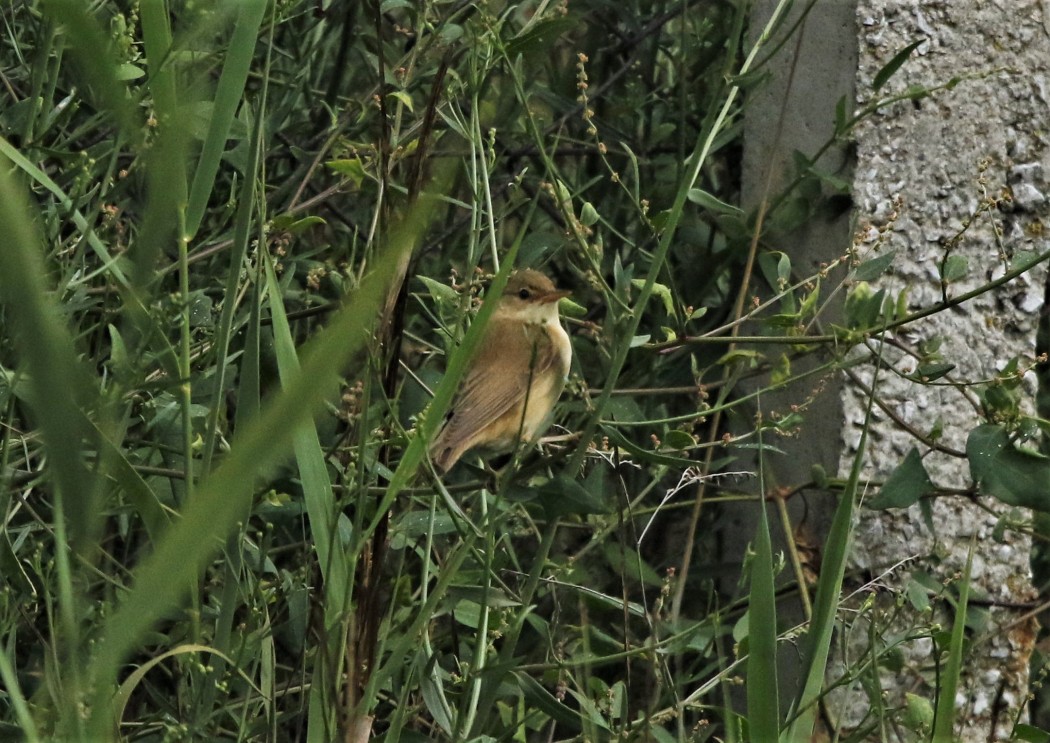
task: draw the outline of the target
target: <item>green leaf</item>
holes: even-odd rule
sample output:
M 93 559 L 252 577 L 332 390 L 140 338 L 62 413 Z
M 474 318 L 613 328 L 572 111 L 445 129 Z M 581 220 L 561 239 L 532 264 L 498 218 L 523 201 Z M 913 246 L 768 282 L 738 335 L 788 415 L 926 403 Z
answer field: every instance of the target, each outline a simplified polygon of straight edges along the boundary
M 926 39 L 921 39 L 910 44 L 899 52 L 882 68 L 876 73 L 872 85 L 873 92 L 883 87 L 908 59 L 913 51 L 926 41 Z
M 290 214 L 277 215 L 272 221 L 271 226 L 272 231 L 278 231 L 296 234 L 303 231 L 312 226 L 328 224 L 325 220 L 318 216 L 309 216 L 298 218 Z
M 722 215 L 743 216 L 744 214 L 743 210 L 738 207 L 723 201 L 706 191 L 699 188 L 691 188 L 687 193 L 688 200 L 716 214 Z
M 1040 728 L 1030 725 L 1021 723 L 1014 727 L 1013 732 L 1016 739 L 1033 743 L 1050 743 L 1050 733 Z
M 445 697 L 439 675 L 440 671 L 435 659 L 426 665 L 427 669 L 420 674 L 419 686 L 424 705 L 438 727 L 448 735 L 452 734 L 453 728 L 451 712 L 449 704 Z
M 458 302 L 459 294 L 450 286 L 442 282 L 437 281 L 427 276 L 419 275 L 419 280 L 426 286 L 428 291 L 433 299 L 438 302 L 447 302 L 451 303 Z
M 810 174 L 814 175 L 821 182 L 838 194 L 850 194 L 852 187 L 851 182 L 847 180 L 830 173 L 811 167 L 806 171 Z
M 887 271 L 896 257 L 896 251 L 891 251 L 862 263 L 853 271 L 853 279 L 857 281 L 871 281 L 879 277 Z
M 670 316 L 675 316 L 674 302 L 670 288 L 664 284 L 658 282 L 654 282 L 652 290 L 652 294 L 659 298 L 663 305 L 665 312 Z M 645 286 L 645 279 L 632 279 L 632 285 L 639 289 Z
M 581 730 L 581 720 L 579 715 L 555 697 L 532 677 L 522 672 L 515 672 L 513 675 L 527 703 L 543 712 L 552 720 L 574 732 Z
M 792 709 L 797 715 L 780 739 L 792 743 L 802 743 L 811 740 L 816 722 L 818 701 L 823 694 L 832 639 L 837 624 L 836 619 L 843 582 L 852 544 L 854 508 L 858 496 L 861 471 L 867 449 L 874 393 L 869 397 L 861 436 L 846 485 L 840 497 L 825 542 L 823 562 L 813 606 L 810 627 L 805 639 L 801 667 L 804 680 Z M 876 376 L 872 383 L 872 390 L 878 389 L 877 366 Z
M 922 584 L 914 580 L 909 580 L 906 589 L 906 595 L 910 604 L 918 611 L 924 611 L 930 607 L 929 592 Z
M 638 446 L 612 426 L 602 426 L 602 434 L 608 437 L 611 443 L 627 452 L 635 461 L 653 464 L 658 464 L 681 469 L 696 466 L 697 462 L 684 457 L 674 456 L 664 451 L 656 452 Z M 733 459 L 731 458 L 719 463 L 721 467 Z
M 405 106 L 410 112 L 414 112 L 414 105 L 411 97 L 406 91 L 393 91 L 387 95 L 394 98 Z
M 563 316 L 582 318 L 588 314 L 588 309 L 582 305 L 574 301 L 570 298 L 561 298 L 558 303 L 559 311 Z
M 791 277 L 791 261 L 789 256 L 785 253 L 781 253 L 777 265 L 777 275 L 779 280 L 783 282 L 788 282 Z
M 935 363 L 921 364 L 913 374 L 907 375 L 908 378 L 921 383 L 933 381 L 945 376 L 957 367 L 956 365 L 948 362 L 937 362 Z
M 965 257 L 957 255 L 950 255 L 946 260 L 942 268 L 942 280 L 946 283 L 952 283 L 964 278 L 968 273 L 969 269 L 969 265 L 968 261 Z
M 748 608 L 747 707 L 751 738 L 756 741 L 776 741 L 779 733 L 778 672 L 776 658 L 777 620 L 774 565 L 766 504 L 763 499 L 760 503 L 760 516 L 754 543 L 755 554 L 751 564 L 750 588 Z
M 930 701 L 924 697 L 906 692 L 905 697 L 906 702 L 902 717 L 903 724 L 910 730 L 921 733 L 927 733 L 932 727 L 934 720 L 934 709 Z
M 590 492 L 579 482 L 564 475 L 560 475 L 534 489 L 538 500 L 549 518 L 556 518 L 572 515 L 585 516 L 595 514 L 610 513 L 612 509 L 610 504 L 603 498 Z
M 41 431 L 48 462 L 49 478 L 76 548 L 86 548 L 81 539 L 90 536 L 101 512 L 96 503 L 95 473 L 85 466 L 81 444 L 94 438 L 84 426 L 81 411 L 97 409 L 98 393 L 94 378 L 76 356 L 76 346 L 56 303 L 56 296 L 44 282 L 49 273 L 43 261 L 43 239 L 31 217 L 35 210 L 30 207 L 26 190 L 12 178 L 10 164 L 0 157 L 0 225 L 4 226 L 3 268 L 0 272 L 0 298 L 5 310 L 5 335 L 12 334 L 21 369 L 29 378 L 30 404 Z M 73 607 L 60 605 L 64 611 L 74 611 Z
M 695 445 L 695 441 L 691 435 L 685 431 L 674 429 L 667 432 L 662 438 L 663 448 L 671 450 L 681 450 L 689 448 Z
M 259 30 L 268 3 L 264 0 L 242 0 L 234 5 L 237 9 L 237 18 L 217 87 L 207 134 L 190 190 L 185 219 L 185 231 L 188 236 L 194 235 L 200 226 L 214 187 L 215 180 L 235 116 L 242 99 L 256 44 Z
M 973 481 L 979 485 L 981 492 L 992 496 L 1009 505 L 1029 508 L 1044 512 L 1050 512 L 1050 459 L 1033 451 L 1017 449 L 1012 443 L 1006 431 L 1000 425 L 986 424 L 973 429 L 968 437 L 966 451 Z
M 785 200 L 775 214 L 776 225 L 780 230 L 790 231 L 799 228 L 807 222 L 811 215 L 811 204 L 806 198 L 796 197 Z
M 536 50 L 548 50 L 561 35 L 579 27 L 579 19 L 568 16 L 535 22 L 527 29 L 510 40 L 506 45 L 506 54 L 509 59 L 513 60 L 517 55 Z
M 328 168 L 351 181 L 355 187 L 360 187 L 361 183 L 365 180 L 367 174 L 361 159 L 356 157 L 348 159 L 339 159 L 328 161 L 325 164 Z
M 975 533 L 970 543 L 966 565 L 960 584 L 958 601 L 955 608 L 956 612 L 948 645 L 948 657 L 940 678 L 933 729 L 932 743 L 951 743 L 955 740 L 954 731 L 954 723 L 956 712 L 956 694 L 962 671 L 962 659 L 965 642 L 965 631 L 976 537 Z
M 145 72 L 141 67 L 128 63 L 120 64 L 116 71 L 116 79 L 120 81 L 126 81 L 138 79 L 144 76 Z
M 882 289 L 873 295 L 870 286 L 864 282 L 856 284 L 854 291 L 848 295 L 845 304 L 845 316 L 850 328 L 870 328 L 876 325 L 882 312 L 886 291 Z
M 734 363 L 747 364 L 748 368 L 753 368 L 766 357 L 761 352 L 744 349 L 736 349 L 723 354 L 715 363 L 719 365 L 728 365 Z
M 848 123 L 848 104 L 847 96 L 844 95 L 837 100 L 835 111 L 835 131 L 837 135 L 841 135 L 845 133 Z
M 917 448 L 912 448 L 886 481 L 878 495 L 869 502 L 868 506 L 873 509 L 904 508 L 911 506 L 924 496 L 933 491 L 935 487 L 929 477 Z

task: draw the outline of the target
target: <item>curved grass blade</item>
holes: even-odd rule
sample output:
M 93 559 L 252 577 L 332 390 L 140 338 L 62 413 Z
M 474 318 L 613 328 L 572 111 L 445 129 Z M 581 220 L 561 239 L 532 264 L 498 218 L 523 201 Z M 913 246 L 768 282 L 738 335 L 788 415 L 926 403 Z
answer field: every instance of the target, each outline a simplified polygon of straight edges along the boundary
M 7 162 L 0 159 L 0 229 L 6 235 L 4 265 L 0 275 L 0 299 L 5 305 L 17 352 L 28 377 L 30 405 L 42 435 L 54 501 L 55 558 L 61 643 L 66 652 L 79 652 L 81 611 L 75 591 L 70 552 L 75 551 L 89 561 L 92 557 L 99 511 L 97 504 L 98 491 L 96 474 L 85 465 L 83 445 L 94 438 L 93 430 L 85 425 L 81 410 L 97 410 L 98 397 L 88 375 L 74 354 L 75 345 L 44 285 L 43 243 L 34 223 L 25 190 L 16 185 Z M 61 668 L 62 677 L 52 680 L 65 696 L 60 711 L 68 730 L 79 730 L 80 724 L 73 700 L 81 694 L 82 678 L 77 663 Z
M 237 5 L 237 18 L 216 91 L 209 127 L 189 192 L 185 229 L 185 235 L 188 240 L 197 232 L 203 218 L 214 184 L 234 116 L 241 102 L 267 0 L 241 0 Z
M 776 648 L 777 625 L 773 559 L 766 500 L 760 497 L 760 517 L 755 542 L 755 554 L 751 564 L 751 586 L 748 615 L 747 707 L 750 732 L 753 740 L 775 741 L 779 734 L 779 697 L 777 677 Z M 760 493 L 765 493 L 763 473 L 764 463 L 759 459 Z M 761 444 L 761 429 L 759 429 L 759 441 Z
M 0 154 L 55 196 L 62 208 L 68 212 L 69 217 L 84 236 L 89 246 L 102 262 L 101 266 L 94 271 L 70 282 L 70 286 L 89 281 L 104 272 L 109 272 L 117 283 L 125 287 L 129 286 L 128 280 L 118 263 L 118 259 L 114 257 L 104 243 L 98 238 L 93 229 L 82 214 L 77 210 L 68 195 L 45 173 L 21 154 L 19 150 L 10 144 L 7 140 L 0 136 Z
M 941 677 L 941 687 L 938 693 L 932 739 L 932 743 L 951 743 L 956 739 L 953 734 L 956 693 L 961 675 L 963 650 L 965 639 L 965 627 L 976 535 L 971 539 L 965 571 L 960 583 L 959 596 L 951 636 L 948 661 Z
M 856 455 L 854 457 L 849 478 L 838 503 L 827 538 L 811 621 L 807 634 L 802 664 L 805 673 L 803 686 L 793 709 L 798 714 L 780 739 L 792 743 L 808 743 L 812 738 L 819 699 L 823 691 L 824 680 L 835 623 L 838 603 L 852 541 L 854 508 L 859 499 L 860 479 L 874 402 L 880 364 L 876 364 L 867 410 Z
M 309 703 L 310 713 L 309 740 L 328 739 L 337 728 L 336 707 L 331 701 L 338 686 L 338 675 L 331 660 L 342 656 L 341 647 L 346 633 L 339 630 L 349 605 L 350 578 L 353 572 L 346 551 L 339 548 L 337 526 L 338 511 L 325 457 L 316 428 L 312 420 L 300 422 L 293 432 L 293 448 L 319 568 L 323 577 L 324 631 L 320 642 L 323 649 L 314 659 Z M 275 354 L 282 386 L 288 385 L 299 370 L 299 362 L 271 256 L 265 253 L 260 257 L 264 264 L 272 323 Z

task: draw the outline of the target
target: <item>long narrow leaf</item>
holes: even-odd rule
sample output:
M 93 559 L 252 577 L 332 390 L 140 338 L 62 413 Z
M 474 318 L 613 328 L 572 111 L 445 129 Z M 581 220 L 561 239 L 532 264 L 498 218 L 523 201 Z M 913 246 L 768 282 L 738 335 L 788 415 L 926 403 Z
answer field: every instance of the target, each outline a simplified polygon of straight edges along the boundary
M 69 283 L 72 285 L 88 281 L 100 274 L 109 272 L 118 283 L 127 286 L 128 280 L 117 260 L 97 236 L 83 215 L 77 210 L 68 195 L 45 173 L 21 154 L 16 148 L 0 135 L 0 154 L 55 196 L 59 203 L 69 214 L 75 226 L 85 235 L 88 245 L 102 262 L 102 266 L 91 273 Z
M 233 244 L 226 281 L 223 304 L 216 330 L 216 341 L 217 377 L 205 443 L 202 469 L 206 473 L 210 468 L 218 428 L 222 397 L 225 393 L 226 360 L 229 349 L 235 308 L 242 266 L 248 249 L 256 206 L 256 183 L 258 179 L 263 142 L 267 86 L 265 81 L 249 144 L 249 154 L 244 174 L 244 179 L 238 201 Z
M 336 523 L 338 512 L 324 453 L 313 420 L 307 420 L 296 426 L 293 435 L 293 447 L 319 567 L 324 578 L 324 624 L 325 650 L 315 657 L 310 696 L 311 739 L 328 739 L 336 726 L 334 705 L 324 703 L 331 698 L 338 683 L 336 674 L 330 672 L 329 661 L 342 655 L 338 651 L 342 641 L 341 620 L 348 608 L 351 568 L 346 552 L 338 548 Z M 269 255 L 263 255 L 277 362 L 282 385 L 289 385 L 299 370 L 299 362 L 272 261 Z
M 853 536 L 853 513 L 859 494 L 860 476 L 864 458 L 876 386 L 874 382 L 860 439 L 849 477 L 836 509 L 826 543 L 813 611 L 802 660 L 804 682 L 795 707 L 796 717 L 781 739 L 793 743 L 809 743 L 816 720 L 817 703 L 822 692 L 826 668 L 834 629 L 839 598 Z
M 89 559 L 99 515 L 96 475 L 85 466 L 83 445 L 94 436 L 82 417 L 82 410 L 97 410 L 97 394 L 87 373 L 75 357 L 73 340 L 66 328 L 53 298 L 48 295 L 44 285 L 43 242 L 29 216 L 32 212 L 25 191 L 14 183 L 8 163 L 0 158 L 0 228 L 6 236 L 3 269 L 0 273 L 0 299 L 5 305 L 20 360 L 29 378 L 30 402 L 42 435 L 54 505 L 55 559 L 60 624 L 66 652 L 79 653 L 81 612 L 74 584 L 72 550 Z M 67 696 L 59 703 L 64 727 L 71 733 L 80 729 L 82 721 L 70 707 L 81 693 L 82 678 L 78 664 L 63 669 L 63 678 L 55 684 Z
M 5 303 L 22 361 L 29 376 L 32 405 L 42 433 L 54 484 L 63 500 L 75 534 L 80 533 L 98 516 L 93 504 L 94 478 L 84 463 L 81 443 L 92 435 L 80 411 L 97 407 L 97 397 L 85 369 L 74 356 L 74 342 L 61 319 L 59 310 L 45 288 L 42 240 L 28 215 L 32 214 L 24 189 L 17 187 L 10 175 L 8 163 L 0 160 L 0 225 L 6 238 L 3 269 L 0 273 L 0 299 Z
M 110 37 L 88 9 L 90 5 L 79 0 L 47 0 L 44 4 L 47 13 L 55 22 L 63 24 L 70 32 L 65 36 L 77 61 L 78 71 L 88 85 L 86 86 L 103 108 L 109 111 L 125 134 L 135 135 L 135 106 L 126 91 L 126 85 L 118 79 L 117 58 L 110 41 Z
M 772 550 L 766 502 L 763 497 L 760 501 L 760 517 L 755 542 L 755 554 L 751 564 L 751 585 L 748 616 L 747 706 L 750 730 L 753 740 L 775 741 L 779 733 L 779 705 L 776 654 L 777 619 Z
M 157 124 L 157 135 L 147 154 L 148 199 L 140 236 L 129 248 L 129 254 L 135 264 L 134 277 L 136 286 L 144 286 L 153 276 L 156 263 L 166 245 L 171 245 L 176 233 L 179 211 L 184 210 L 187 197 L 186 161 L 189 144 L 185 112 L 180 112 L 174 65 L 171 61 L 172 38 L 167 5 L 163 0 L 143 0 L 140 5 L 143 39 L 149 76 L 149 89 L 152 96 Z
M 951 743 L 955 738 L 953 734 L 955 715 L 955 705 L 956 693 L 961 675 L 963 650 L 965 642 L 965 630 L 973 559 L 975 547 L 975 538 L 971 538 L 965 571 L 960 583 L 959 596 L 951 636 L 948 660 L 941 678 L 941 684 L 938 693 L 933 733 L 932 743 Z
M 187 238 L 191 238 L 198 230 L 212 192 L 222 156 L 234 117 L 241 100 L 251 63 L 259 30 L 268 0 L 242 0 L 237 5 L 237 18 L 216 92 L 207 134 L 190 189 L 185 228 Z

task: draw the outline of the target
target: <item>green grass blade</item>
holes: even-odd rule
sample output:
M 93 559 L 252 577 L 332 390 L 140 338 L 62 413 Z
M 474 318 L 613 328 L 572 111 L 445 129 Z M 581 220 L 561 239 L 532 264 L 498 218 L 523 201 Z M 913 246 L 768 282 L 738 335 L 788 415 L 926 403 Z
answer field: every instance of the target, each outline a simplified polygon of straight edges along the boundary
M 932 743 L 952 743 L 955 739 L 953 732 L 955 716 L 955 701 L 962 668 L 962 659 L 965 640 L 965 628 L 970 586 L 970 582 L 976 537 L 973 537 L 970 544 L 965 571 L 960 584 L 959 595 L 951 636 L 948 660 L 941 678 L 941 683 L 936 704 Z
M 237 18 L 217 87 L 207 134 L 190 189 L 186 216 L 185 235 L 191 239 L 199 228 L 209 201 L 234 116 L 241 102 L 261 23 L 267 4 L 267 0 L 241 0 L 237 5 Z
M 74 354 L 74 344 L 55 303 L 45 289 L 43 277 L 48 275 L 42 259 L 44 245 L 30 216 L 32 212 L 24 190 L 16 185 L 6 162 L 0 161 L 0 228 L 6 236 L 3 270 L 0 274 L 0 300 L 4 303 L 21 361 L 29 377 L 30 403 L 42 436 L 53 490 L 56 569 L 62 644 L 67 652 L 78 653 L 82 612 L 75 592 L 71 550 L 89 559 L 93 556 L 93 540 L 99 520 L 96 474 L 85 466 L 83 444 L 94 438 L 93 431 L 83 424 L 82 410 L 97 410 L 97 395 L 86 372 Z M 60 711 L 68 730 L 77 730 L 80 724 L 73 700 L 80 694 L 80 669 L 75 663 L 62 670 L 72 683 L 63 690 L 69 695 Z
M 112 255 L 107 247 L 98 237 L 83 215 L 77 210 L 68 195 L 45 173 L 26 158 L 4 138 L 0 136 L 0 154 L 8 159 L 33 180 L 52 193 L 78 229 L 85 237 L 89 246 L 102 262 L 101 266 L 93 271 L 70 282 L 70 286 L 89 281 L 104 273 L 110 273 L 115 281 L 124 286 L 128 286 L 128 279 L 121 269 L 116 258 Z
M 300 422 L 293 434 L 293 447 L 303 489 L 311 530 L 311 534 L 326 587 L 325 611 L 342 612 L 345 608 L 345 591 L 348 585 L 348 568 L 341 550 L 333 548 L 333 541 L 336 537 L 336 503 L 322 448 L 312 419 Z M 290 385 L 300 371 L 299 361 L 281 295 L 280 287 L 269 255 L 265 254 L 260 257 L 264 261 L 277 364 L 282 386 Z
M 313 543 L 324 582 L 324 616 L 323 649 L 315 658 L 309 699 L 311 724 L 308 740 L 328 740 L 337 726 L 337 706 L 331 701 L 337 697 L 338 676 L 331 661 L 342 656 L 341 648 L 343 643 L 342 620 L 349 606 L 351 566 L 345 551 L 339 548 L 337 526 L 338 511 L 325 457 L 315 424 L 310 419 L 297 426 L 293 434 L 293 449 L 303 491 Z M 283 386 L 289 384 L 299 370 L 299 362 L 272 260 L 267 253 L 260 256 L 264 264 L 278 371 Z
M 85 424 L 95 428 L 97 441 L 100 448 L 100 454 L 104 459 L 107 474 L 113 478 L 123 491 L 142 520 L 151 541 L 155 542 L 165 526 L 169 524 L 169 519 L 153 490 L 125 456 L 125 451 L 95 426 L 94 422 L 84 417 Z
M 188 151 L 188 123 L 180 110 L 174 68 L 170 57 L 173 43 L 167 5 L 163 0 L 143 0 L 140 5 L 143 42 L 149 74 L 149 90 L 152 94 L 158 133 L 147 155 L 149 187 L 147 204 L 140 239 L 131 246 L 130 254 L 135 263 L 135 285 L 143 285 L 153 277 L 155 265 L 164 245 L 171 245 L 177 226 L 177 213 L 185 208 L 187 197 L 186 159 Z
M 97 408 L 97 395 L 86 372 L 74 354 L 75 345 L 62 320 L 60 312 L 44 286 L 43 277 L 49 275 L 41 258 L 43 254 L 42 241 L 29 215 L 32 211 L 23 189 L 19 188 L 9 174 L 8 165 L 0 160 L 0 223 L 6 236 L 3 269 L 0 273 L 0 298 L 5 302 L 22 360 L 29 375 L 32 405 L 43 435 L 54 483 L 64 500 L 75 538 L 90 531 L 97 514 L 94 502 L 95 478 L 83 462 L 82 441 L 95 438 L 83 421 L 82 411 Z
M 235 416 L 235 429 L 240 430 L 259 414 L 261 407 L 261 349 L 260 344 L 262 319 L 261 314 L 262 295 L 261 290 L 263 279 L 260 266 L 251 286 L 248 326 L 245 332 L 244 348 L 239 373 L 237 393 L 238 403 Z
M 222 400 L 225 393 L 226 359 L 228 354 L 240 274 L 252 235 L 253 216 L 256 210 L 257 183 L 263 143 L 267 85 L 268 77 L 264 76 L 264 80 L 259 109 L 256 116 L 249 145 L 249 152 L 235 220 L 234 238 L 226 281 L 223 304 L 216 330 L 216 356 L 217 364 L 215 388 L 203 452 L 202 472 L 210 471 L 220 413 L 223 409 Z
M 775 741 L 779 734 L 779 700 L 776 653 L 777 620 L 773 560 L 766 501 L 763 497 L 760 501 L 760 519 L 755 540 L 755 554 L 751 562 L 751 586 L 748 615 L 747 705 L 750 732 L 753 740 Z M 764 493 L 764 484 L 760 478 L 760 492 Z
M 0 680 L 8 697 L 8 702 L 14 713 L 14 717 L 17 721 L 24 739 L 28 743 L 37 743 L 40 739 L 35 723 L 29 709 L 27 702 L 19 684 L 16 672 L 6 652 L 0 649 Z
M 134 572 L 134 585 L 118 609 L 108 618 L 88 670 L 96 686 L 90 732 L 101 738 L 113 735 L 108 699 L 124 659 L 155 621 L 181 602 L 186 587 L 221 547 L 225 537 L 250 506 L 250 490 L 242 486 L 274 472 L 292 445 L 295 432 L 321 410 L 326 399 L 336 388 L 340 373 L 371 336 L 372 321 L 385 296 L 390 279 L 403 254 L 411 250 L 426 225 L 430 210 L 420 206 L 405 215 L 398 239 L 393 240 L 344 307 L 333 315 L 330 324 L 307 345 L 300 369 L 251 424 L 232 441 L 230 453 L 201 486 L 183 510 L 182 518 L 162 539 L 156 550 Z
M 140 13 L 144 45 L 150 78 L 149 85 L 158 117 L 162 119 L 174 114 L 178 105 L 176 89 L 175 74 L 169 60 L 172 44 L 172 37 L 167 4 L 164 0 L 143 0 L 140 4 Z M 175 192 L 184 194 L 185 183 L 173 183 L 172 186 L 177 189 L 181 186 L 181 191 Z
M 804 682 L 794 709 L 797 715 L 782 738 L 791 743 L 808 743 L 812 737 L 836 620 L 837 608 L 853 535 L 853 515 L 859 496 L 860 478 L 871 418 L 879 366 L 876 366 L 866 415 L 857 451 L 854 457 L 849 477 L 836 509 L 825 545 L 823 560 L 802 662 Z

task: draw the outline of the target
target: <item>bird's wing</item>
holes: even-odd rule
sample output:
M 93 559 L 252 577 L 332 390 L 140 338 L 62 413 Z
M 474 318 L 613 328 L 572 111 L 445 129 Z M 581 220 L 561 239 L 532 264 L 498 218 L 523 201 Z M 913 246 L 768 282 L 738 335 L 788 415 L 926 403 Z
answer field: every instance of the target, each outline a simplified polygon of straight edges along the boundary
M 440 453 L 446 450 L 456 451 L 464 440 L 524 401 L 531 379 L 536 378 L 557 362 L 557 351 L 544 327 L 494 319 L 490 321 L 477 356 L 486 356 L 490 361 L 483 372 L 475 365 L 463 379 L 444 426 L 432 446 L 432 451 Z M 489 375 L 504 382 L 495 385 Z

